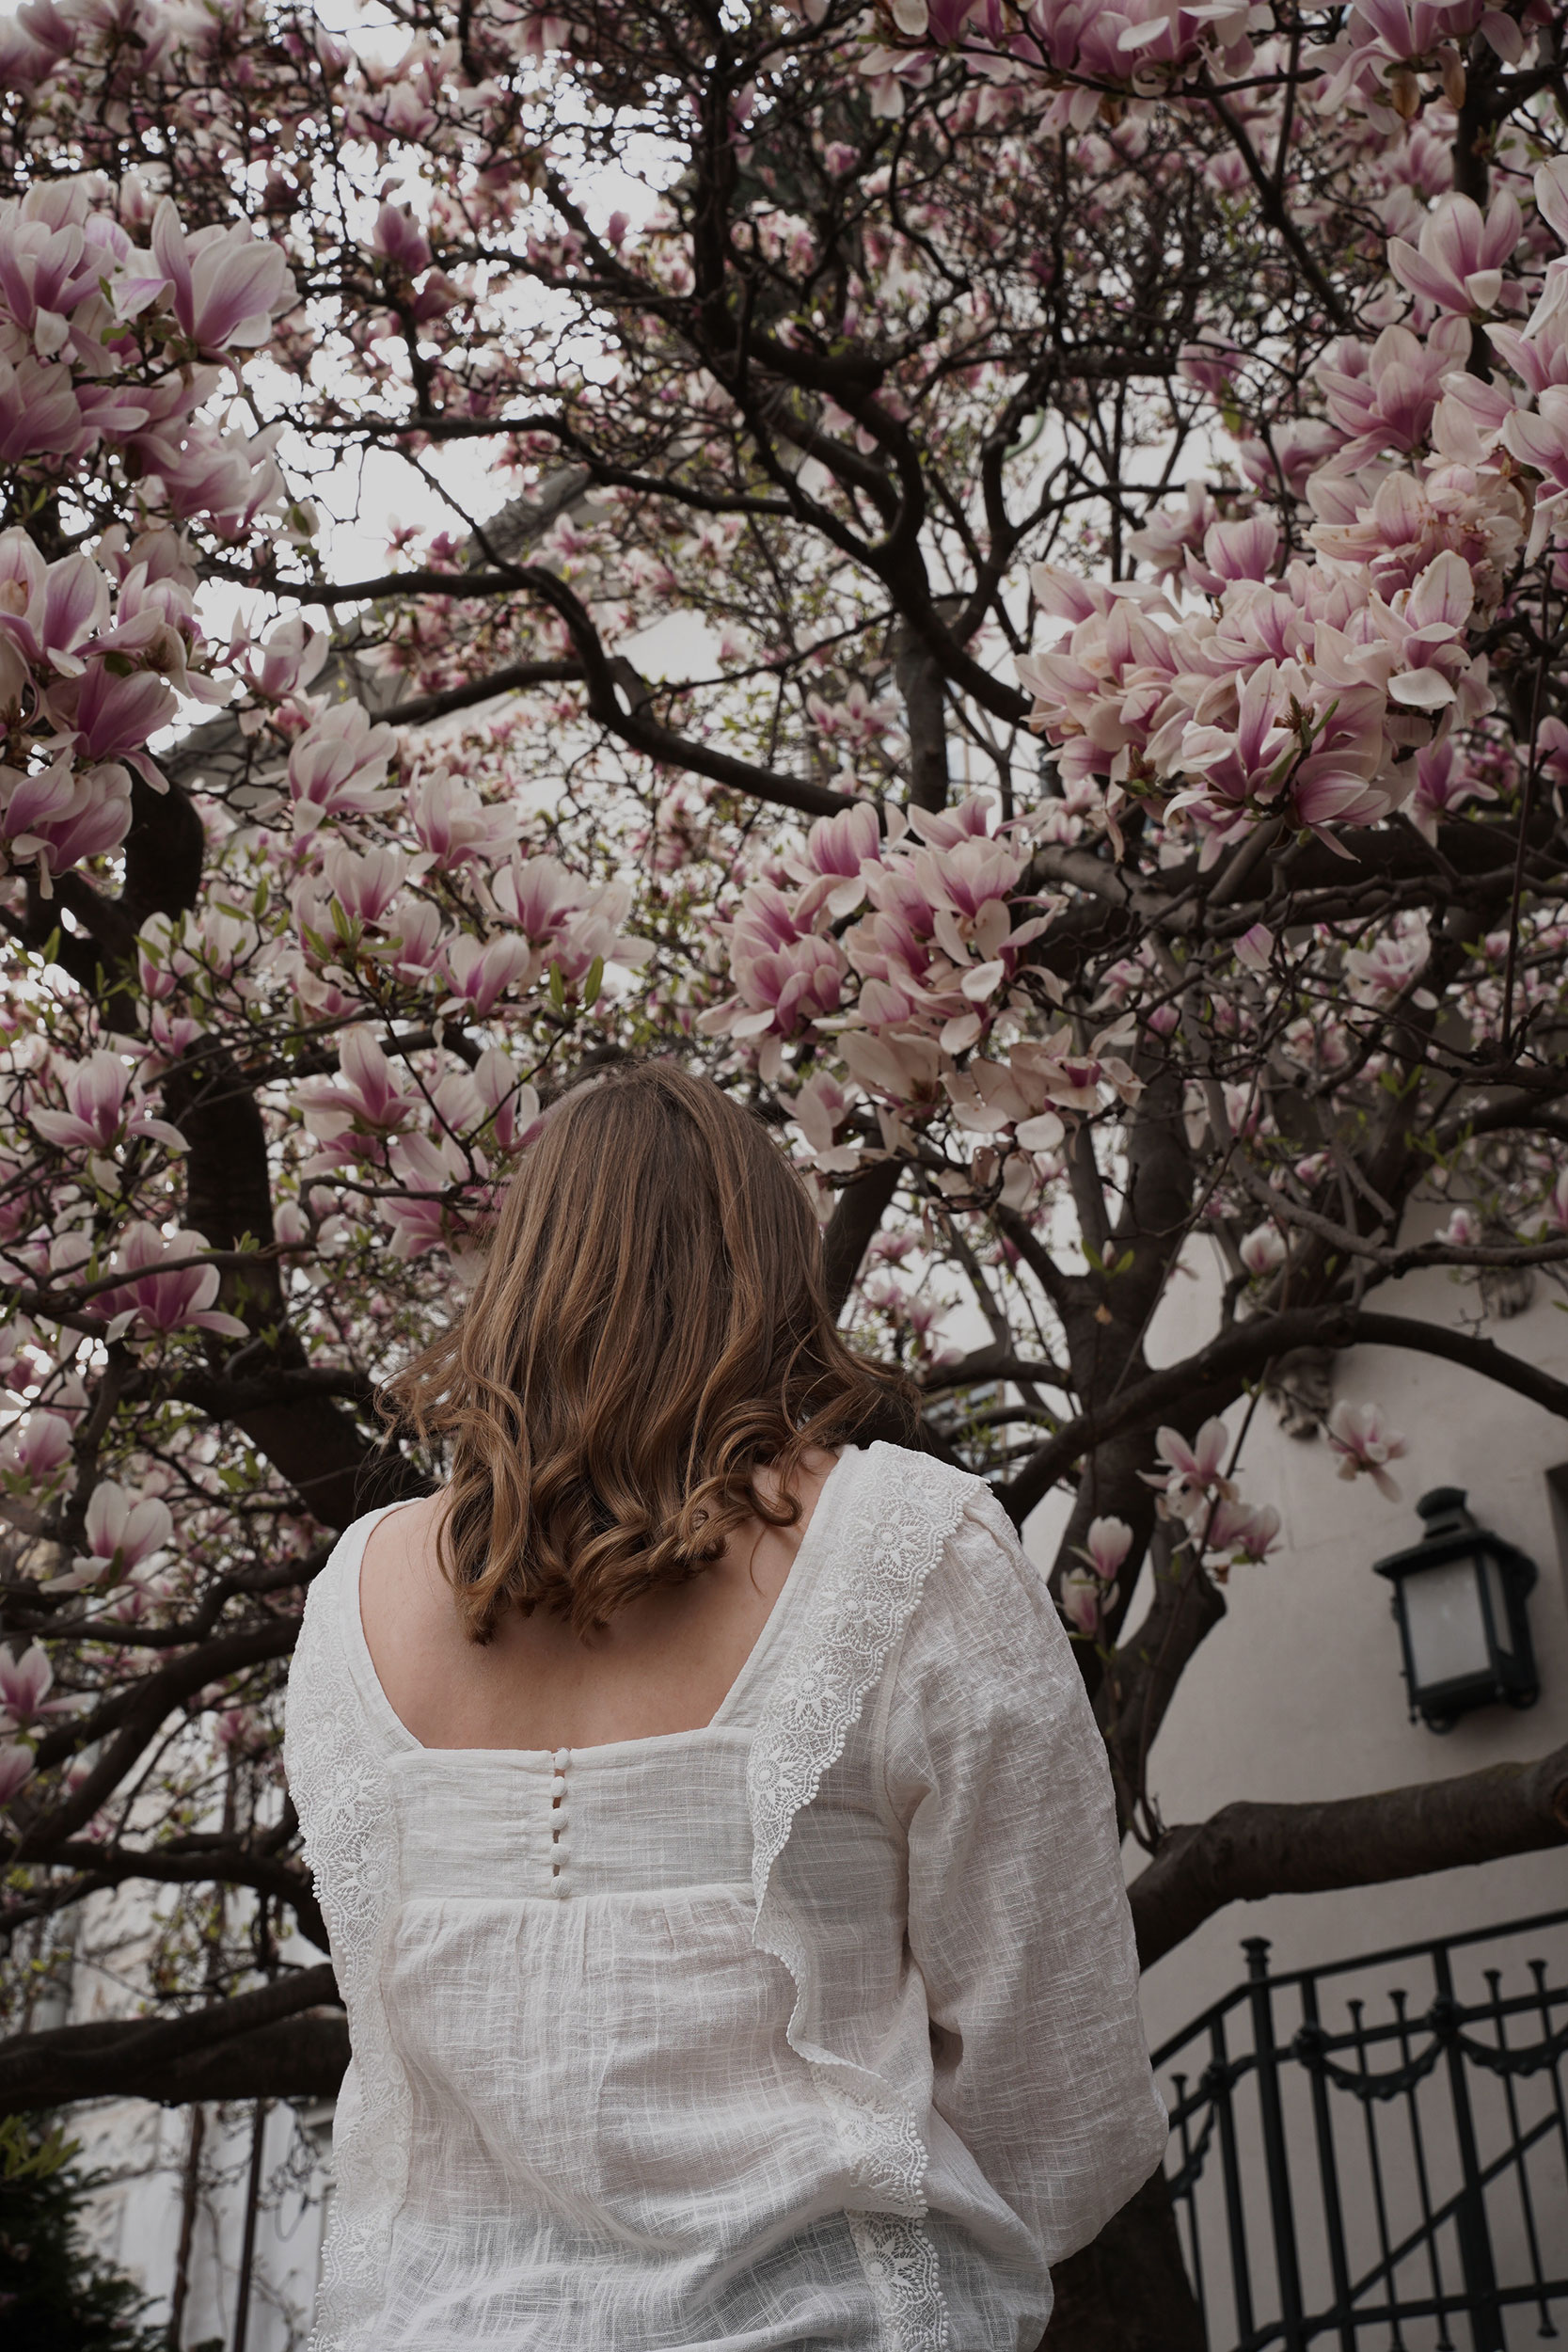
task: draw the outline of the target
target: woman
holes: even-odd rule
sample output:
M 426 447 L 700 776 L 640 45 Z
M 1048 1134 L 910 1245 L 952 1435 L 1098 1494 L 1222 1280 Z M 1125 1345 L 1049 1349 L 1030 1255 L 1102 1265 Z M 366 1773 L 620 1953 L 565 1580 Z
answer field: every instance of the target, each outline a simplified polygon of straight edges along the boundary
M 438 1496 L 370 1515 L 346 1532 L 311 1592 L 290 1690 L 286 1761 L 347 2008 L 354 2057 L 340 2100 L 317 2345 L 331 2351 L 755 2352 L 769 2346 L 1031 2352 L 1051 2312 L 1050 2266 L 1090 2238 L 1159 2162 L 1166 2133 L 1138 2021 L 1135 1963 L 1104 1756 L 1057 1613 L 984 1484 L 904 1447 L 853 1442 L 888 1406 L 893 1380 L 845 1349 L 824 1302 L 816 1225 L 798 1181 L 764 1129 L 712 1085 L 659 1063 L 595 1080 L 562 1097 L 526 1155 L 464 1316 L 389 1388 L 405 1426 L 449 1448 L 451 1481 Z

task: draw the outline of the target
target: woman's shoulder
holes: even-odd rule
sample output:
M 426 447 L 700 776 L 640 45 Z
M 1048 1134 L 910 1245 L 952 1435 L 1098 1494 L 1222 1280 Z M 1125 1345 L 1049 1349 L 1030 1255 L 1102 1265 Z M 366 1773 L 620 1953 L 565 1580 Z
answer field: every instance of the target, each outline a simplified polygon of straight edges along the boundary
M 841 1605 L 865 1629 L 879 1625 L 887 1637 L 881 1667 L 904 1690 L 934 1674 L 948 1682 L 961 1662 L 960 1679 L 974 1689 L 994 1673 L 1037 1672 L 1043 1657 L 1059 1671 L 1067 1641 L 1042 1570 L 1029 1558 L 1003 1504 L 983 1479 L 934 1455 L 879 1441 L 862 1452 L 837 1500 L 832 1539 L 840 1559 Z
M 863 1450 L 859 1456 L 863 1492 L 881 1504 L 892 1518 L 914 1524 L 925 1519 L 950 1528 L 967 1509 L 990 1497 L 985 1481 L 931 1453 L 878 1439 Z
M 920 1554 L 925 1567 L 923 1592 L 942 1569 L 971 1575 L 985 1570 L 1008 1581 L 1033 1585 L 1037 1577 L 999 1499 L 982 1478 L 933 1454 L 879 1441 L 863 1454 L 862 1507 L 883 1548 Z
M 359 1617 L 360 1571 L 371 1534 L 393 1505 L 361 1515 L 342 1529 L 308 1587 L 299 1634 L 289 1671 L 290 1708 L 298 1710 L 310 1688 L 324 1677 L 333 1681 L 353 1658 L 355 1630 Z
M 1065 1629 L 1050 1592 L 1046 1573 L 1028 1554 L 1002 1502 L 983 1479 L 934 1457 L 880 1445 L 869 1452 L 886 1456 L 875 1477 L 884 1542 L 913 1553 L 919 1562 L 919 1594 L 892 1663 L 897 1687 L 908 1693 L 939 1686 L 951 1695 L 961 1690 L 977 1699 L 989 1684 L 1075 1672 Z

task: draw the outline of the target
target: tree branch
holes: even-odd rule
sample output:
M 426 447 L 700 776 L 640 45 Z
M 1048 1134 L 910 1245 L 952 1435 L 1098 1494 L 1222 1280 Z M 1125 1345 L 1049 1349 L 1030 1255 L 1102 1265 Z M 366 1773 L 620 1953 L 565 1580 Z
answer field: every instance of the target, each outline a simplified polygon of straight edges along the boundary
M 1238 1802 L 1226 1806 L 1203 1824 L 1176 1828 L 1129 1890 L 1142 1963 L 1147 1969 L 1190 1935 L 1209 1917 L 1233 1901 L 1374 1884 L 1568 1844 L 1568 1745 L 1536 1761 L 1492 1765 L 1468 1774 L 1348 1799 L 1292 1804 Z
M 840 1194 L 823 1238 L 823 1272 L 829 1305 L 835 1318 L 844 1309 L 866 1251 L 895 1195 L 904 1168 L 895 1158 L 873 1163 L 854 1176 Z
M 141 2096 L 170 2104 L 203 2098 L 269 2095 L 332 2095 L 349 2057 L 346 2023 L 340 2017 L 305 2014 L 339 1998 L 332 1966 L 325 1963 L 175 2018 L 89 2024 L 11 2037 L 0 2043 L 0 2114 L 105 2096 Z
M 1568 1421 L 1568 1383 L 1501 1349 L 1494 1342 L 1410 1318 L 1336 1306 L 1299 1309 L 1256 1318 L 1222 1334 L 1199 1352 L 1129 1387 L 1105 1406 L 1076 1417 L 1037 1452 L 998 1496 L 1019 1523 L 1057 1480 L 1086 1454 L 1132 1427 L 1198 1400 L 1215 1412 L 1279 1356 L 1307 1345 L 1341 1350 L 1358 1344 L 1384 1345 L 1421 1352 L 1474 1371 Z

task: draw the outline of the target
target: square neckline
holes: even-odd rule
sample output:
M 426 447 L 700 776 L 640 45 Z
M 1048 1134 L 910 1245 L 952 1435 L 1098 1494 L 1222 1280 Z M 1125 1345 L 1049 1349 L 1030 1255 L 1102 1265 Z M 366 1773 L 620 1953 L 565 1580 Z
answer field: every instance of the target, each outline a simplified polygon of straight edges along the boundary
M 445 1759 L 463 1756 L 549 1766 L 562 1753 L 579 1762 L 698 1740 L 727 1727 L 726 1720 L 775 1645 L 788 1608 L 805 1581 L 801 1569 L 808 1562 L 814 1575 L 821 1535 L 827 1524 L 830 1491 L 842 1486 L 839 1471 L 863 1450 L 847 1444 L 840 1450 L 821 1486 L 785 1578 L 749 1652 L 712 1716 L 705 1724 L 579 1747 L 465 1746 L 434 1745 L 420 1740 L 394 1708 L 375 1667 L 364 1629 L 361 1597 L 362 1568 L 371 1533 L 386 1517 L 423 1497 L 396 1502 L 366 1515 L 358 1524 L 358 1541 L 351 1561 L 345 1564 L 341 1588 L 349 1628 L 349 1646 L 357 1677 L 396 1743 L 410 1755 Z

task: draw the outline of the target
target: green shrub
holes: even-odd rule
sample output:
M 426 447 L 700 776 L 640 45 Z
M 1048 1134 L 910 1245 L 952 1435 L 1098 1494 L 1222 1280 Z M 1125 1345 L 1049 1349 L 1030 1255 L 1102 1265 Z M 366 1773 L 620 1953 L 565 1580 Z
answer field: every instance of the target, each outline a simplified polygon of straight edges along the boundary
M 16 2116 L 0 2121 L 0 2338 L 8 2352 L 159 2352 L 166 2338 L 143 2323 L 149 2301 L 129 2279 L 100 2264 L 84 2240 L 81 2224 L 82 2208 L 104 2176 L 82 2173 L 72 2164 L 80 2143 L 67 2140 L 58 2123 L 44 2129 Z

